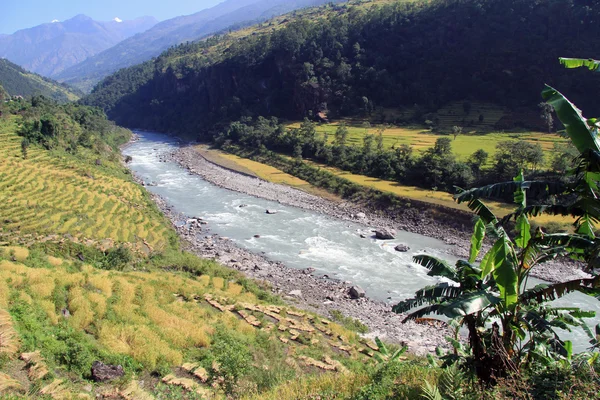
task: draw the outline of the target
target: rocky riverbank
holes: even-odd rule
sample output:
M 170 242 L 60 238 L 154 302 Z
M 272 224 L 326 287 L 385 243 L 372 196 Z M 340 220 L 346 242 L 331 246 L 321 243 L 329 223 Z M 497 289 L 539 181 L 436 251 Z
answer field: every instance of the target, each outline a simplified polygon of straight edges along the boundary
M 242 272 L 250 278 L 267 282 L 273 291 L 295 306 L 331 317 L 330 311 L 338 311 L 345 315 L 359 320 L 370 329 L 369 337 L 379 336 L 391 342 L 407 344 L 413 353 L 422 354 L 434 351 L 437 345 L 446 346 L 445 337 L 451 333 L 444 326 L 427 320 L 402 324 L 403 316 L 392 313 L 390 305 L 367 298 L 360 289 L 354 290 L 352 283 L 333 280 L 326 276 L 315 276 L 311 270 L 300 270 L 289 268 L 281 263 L 272 261 L 260 254 L 255 254 L 239 247 L 231 240 L 211 233 L 208 224 L 201 218 L 179 214 L 160 197 L 154 196 L 156 203 L 169 218 L 184 241 L 188 250 L 204 258 L 214 259 L 220 263 Z M 362 224 L 365 228 L 372 227 L 392 229 L 400 229 L 433 237 L 454 245 L 451 252 L 460 257 L 467 254 L 470 236 L 469 227 L 463 227 L 451 222 L 445 224 L 421 214 L 415 214 L 415 209 L 407 210 L 406 214 L 391 218 L 358 204 L 330 201 L 290 187 L 274 184 L 224 168 L 206 160 L 192 147 L 183 147 L 174 153 L 163 156 L 162 161 L 174 161 L 191 172 L 220 187 L 324 214 L 329 216 Z M 541 272 L 544 279 L 565 280 L 583 274 L 573 265 L 557 263 L 547 269 L 553 274 Z
M 391 216 L 367 206 L 350 202 L 335 202 L 286 186 L 269 182 L 224 168 L 206 159 L 192 146 L 184 146 L 174 152 L 166 155 L 162 159 L 176 162 L 189 171 L 199 175 L 207 181 L 220 187 L 235 191 L 324 214 L 328 216 L 361 224 L 366 228 L 373 227 L 402 230 L 423 235 L 443 241 L 451 246 L 452 256 L 468 258 L 470 245 L 471 227 L 453 220 L 437 217 L 429 213 L 424 213 L 415 208 L 408 208 L 401 213 L 396 213 Z M 568 259 L 564 259 L 537 266 L 532 273 L 534 277 L 552 282 L 559 282 L 588 277 L 581 269 L 581 265 Z
M 161 197 L 153 195 L 154 200 L 161 210 L 172 222 L 175 228 L 184 241 L 187 250 L 203 258 L 216 260 L 221 264 L 237 270 L 256 280 L 267 282 L 273 293 L 280 295 L 289 303 L 299 308 L 312 311 L 332 318 L 331 311 L 338 311 L 347 317 L 351 317 L 360 321 L 369 328 L 368 338 L 379 337 L 388 341 L 407 345 L 410 351 L 416 354 L 433 353 L 437 346 L 447 347 L 445 337 L 451 333 L 443 324 L 418 323 L 412 322 L 402 323 L 403 316 L 393 313 L 390 305 L 367 298 L 363 293 L 353 293 L 353 284 L 333 280 L 326 276 L 314 276 L 312 269 L 300 270 L 286 267 L 283 263 L 271 261 L 262 255 L 252 253 L 237 246 L 233 241 L 210 232 L 210 228 L 201 218 L 188 216 L 178 213 Z

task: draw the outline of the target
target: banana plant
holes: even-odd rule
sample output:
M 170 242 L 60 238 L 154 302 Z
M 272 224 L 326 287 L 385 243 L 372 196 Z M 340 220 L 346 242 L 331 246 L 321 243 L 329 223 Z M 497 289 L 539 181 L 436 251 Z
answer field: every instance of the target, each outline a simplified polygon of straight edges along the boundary
M 580 153 L 574 168 L 570 171 L 571 181 L 567 183 L 525 180 L 522 173 L 511 182 L 505 182 L 461 192 L 454 198 L 460 203 L 466 203 L 477 216 L 471 243 L 470 260 L 459 260 L 454 268 L 447 263 L 429 256 L 418 256 L 413 260 L 429 270 L 429 275 L 450 279 L 454 284 L 444 282 L 419 290 L 413 298 L 400 302 L 392 309 L 399 313 L 411 312 L 404 320 L 410 320 L 434 313 L 453 319 L 456 325 L 467 327 L 472 356 L 472 363 L 479 379 L 488 382 L 512 372 L 518 372 L 522 366 L 534 362 L 547 363 L 557 359 L 571 360 L 572 344 L 561 340 L 555 328 L 582 327 L 591 336 L 593 346 L 598 342 L 582 319 L 594 315 L 575 308 L 555 308 L 546 303 L 575 291 L 598 296 L 600 285 L 600 276 L 527 288 L 527 279 L 535 266 L 558 257 L 567 256 L 586 261 L 592 273 L 597 262 L 600 248 L 595 235 L 595 226 L 600 220 L 599 182 L 600 178 L 600 142 L 598 138 L 600 123 L 597 119 L 586 119 L 578 108 L 554 88 L 547 85 L 541 95 L 555 110 L 565 129 L 568 136 Z M 542 214 L 569 215 L 576 217 L 574 234 L 547 234 L 540 228 L 533 230 L 528 218 Z M 499 220 L 481 199 L 503 196 L 512 192 L 516 207 L 514 212 Z M 561 63 L 569 68 L 586 67 L 593 71 L 600 70 L 600 62 L 595 60 L 561 59 Z M 533 197 L 552 196 L 559 199 L 558 204 L 527 205 L 528 194 Z M 476 265 L 486 236 L 493 244 Z M 509 220 L 514 220 L 516 235 L 510 235 L 505 228 Z
M 414 261 L 429 270 L 429 275 L 446 278 L 455 283 L 443 282 L 419 290 L 414 297 L 398 303 L 392 310 L 399 313 L 412 312 L 405 317 L 405 321 L 431 314 L 445 315 L 467 329 L 472 356 L 471 362 L 479 378 L 488 382 L 512 372 L 517 372 L 522 364 L 534 359 L 526 355 L 535 351 L 545 355 L 537 359 L 546 359 L 546 353 L 559 357 L 566 357 L 569 353 L 569 344 L 560 340 L 556 328 L 580 327 L 583 323 L 582 318 L 592 316 L 577 309 L 555 309 L 543 304 L 573 291 L 595 293 L 600 282 L 595 278 L 550 285 L 541 285 L 528 289 L 526 285 L 530 272 L 536 265 L 560 256 L 567 256 L 592 247 L 595 242 L 580 234 L 546 234 L 540 229 L 532 230 L 527 214 L 520 214 L 516 222 L 517 234 L 511 237 L 501 222 L 482 201 L 470 196 L 468 204 L 477 216 L 471 243 L 470 260 L 458 260 L 454 268 L 444 261 L 427 255 L 415 256 Z M 519 209 L 526 208 L 526 190 L 522 173 L 515 178 L 516 188 L 513 198 Z M 486 235 L 493 239 L 493 244 L 476 266 Z

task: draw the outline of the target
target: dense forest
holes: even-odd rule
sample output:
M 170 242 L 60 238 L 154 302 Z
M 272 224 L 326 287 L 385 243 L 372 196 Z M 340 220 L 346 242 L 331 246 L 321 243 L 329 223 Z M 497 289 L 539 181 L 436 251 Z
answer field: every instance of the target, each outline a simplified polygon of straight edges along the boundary
M 19 66 L 5 59 L 0 59 L 0 83 L 4 89 L 4 92 L 14 96 L 18 96 L 29 97 L 37 95 L 42 95 L 60 102 L 73 101 L 79 99 L 82 93 L 65 85 L 25 70 Z
M 85 106 L 74 103 L 61 104 L 54 100 L 43 96 L 35 96 L 30 99 L 19 99 L 0 104 L 0 114 L 17 114 L 21 117 L 17 133 L 23 137 L 21 148 L 23 157 L 27 158 L 27 151 L 30 145 L 39 145 L 49 150 L 55 149 L 75 154 L 82 149 L 92 152 L 103 159 L 119 161 L 119 146 L 127 142 L 131 134 L 129 130 L 117 126 L 107 119 L 103 111 L 95 107 Z
M 237 40 L 224 36 L 172 48 L 154 60 L 119 72 L 100 83 L 84 103 L 103 107 L 111 118 L 123 125 L 179 133 L 209 133 L 216 123 L 235 121 L 246 116 L 271 116 L 296 120 L 324 113 L 330 118 L 370 114 L 379 108 L 414 107 L 413 119 L 421 123 L 424 115 L 451 101 L 485 101 L 511 109 L 526 107 L 535 112 L 542 86 L 547 83 L 563 88 L 568 96 L 589 112 L 598 112 L 598 105 L 589 87 L 598 87 L 600 75 L 564 71 L 556 61 L 559 56 L 594 56 L 596 49 L 593 42 L 584 38 L 599 35 L 600 8 L 580 0 L 477 0 L 436 0 L 429 2 L 402 2 L 381 6 L 362 4 L 332 4 L 318 10 L 287 19 L 278 26 L 270 26 Z

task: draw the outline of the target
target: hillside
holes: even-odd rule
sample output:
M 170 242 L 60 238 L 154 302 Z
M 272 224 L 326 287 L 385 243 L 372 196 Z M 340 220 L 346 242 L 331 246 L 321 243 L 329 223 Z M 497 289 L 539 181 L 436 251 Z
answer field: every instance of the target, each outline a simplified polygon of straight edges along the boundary
M 131 38 L 61 73 L 57 77 L 60 81 L 68 83 L 87 92 L 99 81 L 117 70 L 143 62 L 157 56 L 169 47 L 190 41 L 197 40 L 211 34 L 242 24 L 246 25 L 300 8 L 325 3 L 325 0 L 242 0 L 227 0 L 213 7 L 188 16 L 182 16 L 161 22 L 148 31 Z
M 117 147 L 129 138 L 128 132 L 110 124 L 97 110 L 73 105 L 58 105 L 38 98 L 33 102 L 16 101 L 0 105 L 3 112 L 0 122 L 0 212 L 3 222 L 0 235 L 0 398 L 110 398 L 133 399 L 170 398 L 270 398 L 283 390 L 288 394 L 279 399 L 292 399 L 325 393 L 329 390 L 348 397 L 360 391 L 360 385 L 367 382 L 375 362 L 371 360 L 376 344 L 323 317 L 293 309 L 240 274 L 211 261 L 202 260 L 184 251 L 175 231 L 140 185 L 135 184 L 121 163 Z M 91 371 L 95 361 L 123 368 L 124 376 L 107 383 L 93 383 L 99 376 Z M 423 359 L 415 361 L 410 370 L 419 369 L 423 378 L 434 379 Z M 55 121 L 60 121 L 61 132 L 48 136 Z M 414 380 L 406 390 L 418 391 L 420 381 Z
M 144 17 L 129 21 L 95 21 L 84 15 L 78 15 L 66 21 L 42 24 L 38 26 L 17 31 L 13 34 L 0 37 L 0 57 L 8 59 L 26 69 L 47 77 L 55 77 L 64 70 L 87 59 L 92 56 L 111 47 L 124 40 L 136 34 L 147 30 L 156 24 L 157 20 L 152 17 Z
M 5 59 L 0 59 L 0 84 L 10 96 L 17 96 L 30 97 L 36 95 L 43 95 L 61 102 L 72 101 L 79 99 L 82 93 L 65 85 L 33 73 L 27 71 L 15 64 Z
M 478 102 L 504 108 L 511 112 L 503 121 L 502 130 L 527 125 L 527 121 L 538 118 L 539 94 L 545 82 L 559 86 L 578 104 L 592 114 L 598 110 L 594 97 L 586 88 L 600 83 L 600 75 L 565 71 L 555 62 L 559 56 L 594 55 L 595 49 L 590 41 L 578 40 L 580 32 L 598 32 L 596 21 L 598 9 L 565 0 L 539 2 L 487 0 L 479 2 L 447 1 L 389 3 L 380 1 L 353 2 L 347 5 L 330 5 L 318 10 L 304 12 L 223 37 L 170 49 L 155 60 L 119 73 L 100 83 L 84 102 L 101 106 L 118 122 L 126 125 L 179 133 L 207 131 L 216 123 L 260 115 L 296 120 L 322 112 L 330 118 L 379 114 L 381 110 L 410 111 L 403 117 L 386 116 L 382 122 L 425 121 L 431 114 L 451 102 Z M 465 126 L 485 122 L 485 114 L 463 118 Z M 576 24 L 582 30 L 572 30 Z M 136 83 L 124 82 L 125 78 Z

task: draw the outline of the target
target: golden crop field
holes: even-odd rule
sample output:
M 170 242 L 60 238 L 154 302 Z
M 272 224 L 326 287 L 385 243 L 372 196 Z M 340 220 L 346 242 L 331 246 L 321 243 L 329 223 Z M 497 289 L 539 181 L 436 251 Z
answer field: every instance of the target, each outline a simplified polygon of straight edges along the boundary
M 16 117 L 6 119 L 0 119 L 0 216 L 2 220 L 0 231 L 4 236 L 29 234 L 38 236 L 59 234 L 64 236 L 68 234 L 80 240 L 88 239 L 98 241 L 109 239 L 114 242 L 126 242 L 142 246 L 146 242 L 153 250 L 166 247 L 168 225 L 141 187 L 124 176 L 120 176 L 114 171 L 121 166 L 96 165 L 93 154 L 75 157 L 67 154 L 56 154 L 30 145 L 25 160 L 21 148 L 21 139 L 16 133 L 17 127 Z
M 214 333 L 221 327 L 249 342 L 261 341 L 267 337 L 272 349 L 277 348 L 287 366 L 291 365 L 301 373 L 326 372 L 340 376 L 342 383 L 350 372 L 344 364 L 348 362 L 369 362 L 377 346 L 339 325 L 320 317 L 288 307 L 265 303 L 238 282 L 211 275 L 194 277 L 168 272 L 122 272 L 101 270 L 70 260 L 61 260 L 38 253 L 33 254 L 22 263 L 5 258 L 0 250 L 0 338 L 0 357 L 3 353 L 11 359 L 26 360 L 27 374 L 15 374 L 16 361 L 0 364 L 0 397 L 4 391 L 25 392 L 28 385 L 35 385 L 55 394 L 51 398 L 69 398 L 80 390 L 78 385 L 57 378 L 54 336 L 68 331 L 71 337 L 85 336 L 79 345 L 97 354 L 138 363 L 148 372 L 160 368 L 165 373 L 162 382 L 213 398 L 218 393 L 217 386 L 211 387 L 206 369 L 198 362 L 199 350 L 212 348 Z M 274 354 L 256 354 L 253 368 L 270 368 Z M 128 390 L 143 394 L 136 381 L 114 388 L 125 398 L 137 398 L 124 395 Z M 338 379 L 328 377 L 321 384 L 328 385 Z M 27 253 L 26 249 L 12 248 L 11 252 Z M 25 265 L 34 261 L 35 267 Z

